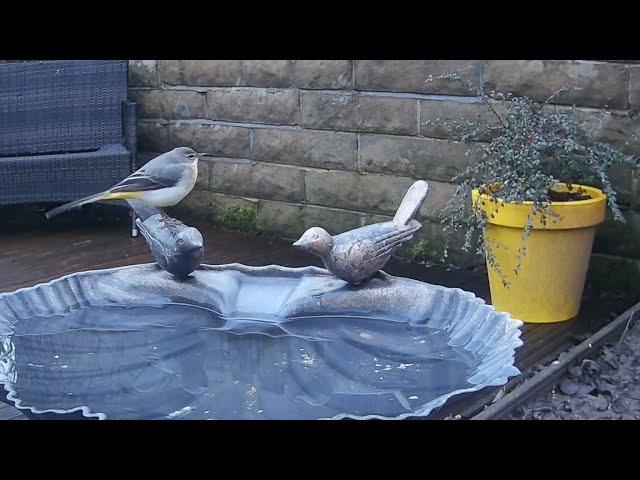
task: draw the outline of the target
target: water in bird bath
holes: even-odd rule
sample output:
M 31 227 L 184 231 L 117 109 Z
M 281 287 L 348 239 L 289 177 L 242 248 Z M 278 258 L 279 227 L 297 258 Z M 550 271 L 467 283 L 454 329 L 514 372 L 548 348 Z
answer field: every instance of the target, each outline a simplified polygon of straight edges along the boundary
M 162 305 L 94 306 L 73 311 L 65 315 L 35 316 L 16 323 L 13 332 L 0 336 L 0 384 L 4 383 L 10 402 L 37 413 L 45 412 L 66 413 L 80 410 L 87 416 L 116 419 L 305 419 L 377 416 L 391 418 L 410 414 L 445 394 L 474 387 L 469 381 L 479 360 L 465 349 L 448 345 L 449 335 L 446 330 L 363 315 L 359 313 L 337 316 L 293 317 L 277 323 L 248 318 L 225 318 L 208 309 L 184 304 Z

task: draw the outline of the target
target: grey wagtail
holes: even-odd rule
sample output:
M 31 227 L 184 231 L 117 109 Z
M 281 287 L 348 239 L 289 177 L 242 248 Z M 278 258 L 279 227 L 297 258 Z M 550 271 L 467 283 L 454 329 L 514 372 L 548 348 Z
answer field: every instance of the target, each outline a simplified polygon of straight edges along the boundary
M 46 212 L 46 217 L 50 218 L 54 216 L 80 206 L 102 200 L 120 200 L 135 199 L 157 208 L 174 206 L 184 199 L 194 187 L 197 179 L 199 157 L 206 154 L 197 152 L 187 147 L 179 147 L 152 159 L 139 169 L 111 188 L 102 192 L 70 202 Z M 163 217 L 167 218 L 162 210 Z

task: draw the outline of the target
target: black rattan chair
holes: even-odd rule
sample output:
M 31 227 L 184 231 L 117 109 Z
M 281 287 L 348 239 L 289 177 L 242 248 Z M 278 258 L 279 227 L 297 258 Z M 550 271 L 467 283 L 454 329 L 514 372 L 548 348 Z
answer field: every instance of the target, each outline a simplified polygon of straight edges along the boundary
M 0 205 L 43 202 L 65 202 L 104 190 L 131 173 L 136 162 L 136 137 L 135 104 L 127 101 L 127 61 L 29 61 L 0 64 Z

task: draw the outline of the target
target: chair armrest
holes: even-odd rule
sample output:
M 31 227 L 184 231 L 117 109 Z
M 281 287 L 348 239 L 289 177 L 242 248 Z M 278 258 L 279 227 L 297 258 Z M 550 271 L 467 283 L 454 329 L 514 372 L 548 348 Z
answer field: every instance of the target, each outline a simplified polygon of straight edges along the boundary
M 137 167 L 137 140 L 136 117 L 136 108 L 137 106 L 135 102 L 124 101 L 122 110 L 123 114 L 123 129 L 124 145 L 131 154 L 131 166 L 133 172 Z

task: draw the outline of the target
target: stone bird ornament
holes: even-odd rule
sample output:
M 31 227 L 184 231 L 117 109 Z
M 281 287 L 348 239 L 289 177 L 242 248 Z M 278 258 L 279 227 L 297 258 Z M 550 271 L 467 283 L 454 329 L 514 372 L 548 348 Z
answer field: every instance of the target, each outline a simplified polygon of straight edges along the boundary
M 416 182 L 410 187 L 397 210 L 393 220 L 361 227 L 332 237 L 327 231 L 319 227 L 313 227 L 307 230 L 293 245 L 301 250 L 320 256 L 327 270 L 335 276 L 351 284 L 359 284 L 372 278 L 386 264 L 397 247 L 412 238 L 414 233 L 423 225 L 412 218 L 419 209 L 428 192 L 428 183 L 421 180 Z
M 127 200 L 136 213 L 136 224 L 149 246 L 153 257 L 161 268 L 179 278 L 183 279 L 199 267 L 202 261 L 204 253 L 204 241 L 200 231 L 193 227 L 188 226 L 176 219 L 170 218 L 169 222 L 159 213 L 158 209 L 149 206 L 139 201 Z

